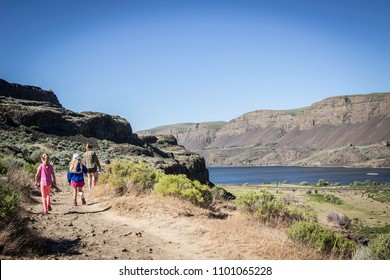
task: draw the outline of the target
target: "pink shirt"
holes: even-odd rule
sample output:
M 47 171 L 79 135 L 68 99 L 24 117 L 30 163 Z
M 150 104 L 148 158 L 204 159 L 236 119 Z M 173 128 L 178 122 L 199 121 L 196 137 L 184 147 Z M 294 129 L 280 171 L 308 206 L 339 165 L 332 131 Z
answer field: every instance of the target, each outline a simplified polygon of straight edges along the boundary
M 45 166 L 44 164 L 40 164 L 38 168 L 38 172 L 40 173 L 41 181 L 41 186 L 47 186 L 52 185 L 52 179 L 53 169 L 52 165 Z

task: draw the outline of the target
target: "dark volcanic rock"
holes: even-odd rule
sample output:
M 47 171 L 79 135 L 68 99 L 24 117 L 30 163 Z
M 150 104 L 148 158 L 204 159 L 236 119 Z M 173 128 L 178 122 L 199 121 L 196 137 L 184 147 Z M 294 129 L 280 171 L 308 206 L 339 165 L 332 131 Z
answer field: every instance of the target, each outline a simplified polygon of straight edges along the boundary
M 44 133 L 53 134 L 63 136 L 72 136 L 80 134 L 89 137 L 94 137 L 100 139 L 105 139 L 117 142 L 126 142 L 131 143 L 136 136 L 132 132 L 130 124 L 124 119 L 120 117 L 101 113 L 84 112 L 80 113 L 76 113 L 59 106 L 54 105 L 48 102 L 17 99 L 0 96 L 0 121 L 2 125 L 15 127 L 22 126 L 33 127 Z
M 32 86 L 10 83 L 0 78 L 0 95 L 17 99 L 29 100 L 38 101 L 42 101 L 50 103 L 57 106 L 62 107 L 55 94 L 51 91 L 44 90 L 38 87 Z

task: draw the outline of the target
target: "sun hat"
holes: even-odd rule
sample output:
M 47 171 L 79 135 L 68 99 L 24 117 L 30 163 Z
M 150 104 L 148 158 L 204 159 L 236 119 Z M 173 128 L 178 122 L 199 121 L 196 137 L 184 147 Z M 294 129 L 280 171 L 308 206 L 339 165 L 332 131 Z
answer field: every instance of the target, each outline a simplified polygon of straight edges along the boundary
M 81 160 L 81 156 L 78 154 L 74 154 L 73 156 L 73 160 Z

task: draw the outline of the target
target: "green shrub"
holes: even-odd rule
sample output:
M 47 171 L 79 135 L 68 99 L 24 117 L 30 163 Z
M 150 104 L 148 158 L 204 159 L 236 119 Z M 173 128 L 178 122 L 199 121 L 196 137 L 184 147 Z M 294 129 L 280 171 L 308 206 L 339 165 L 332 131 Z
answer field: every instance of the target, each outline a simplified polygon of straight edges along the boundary
M 324 199 L 327 203 L 328 202 L 339 205 L 342 204 L 342 200 L 336 196 L 331 194 L 326 194 L 324 195 Z
M 316 221 L 317 219 L 317 215 L 315 211 L 310 207 L 306 205 L 299 204 L 295 204 L 293 205 L 288 205 L 285 209 L 282 216 L 283 220 L 289 224 L 290 224 L 296 221 Z
M 353 254 L 352 259 L 355 260 L 371 260 L 371 251 L 368 247 L 368 246 L 359 245 Z
M 30 159 L 34 162 L 38 163 L 41 162 L 41 157 L 43 153 L 48 153 L 46 152 L 45 152 L 39 149 L 38 149 L 34 151 L 33 151 L 30 156 Z
M 342 200 L 336 196 L 335 195 L 327 194 L 318 194 L 318 192 L 314 194 L 308 194 L 310 198 L 314 200 L 314 201 L 321 202 L 326 202 L 336 204 L 342 204 Z
M 369 198 L 376 201 L 384 203 L 390 203 L 390 192 L 386 191 L 367 191 L 366 193 L 368 197 Z
M 390 260 L 390 234 L 381 234 L 376 238 L 370 242 L 369 242 L 368 246 L 370 250 L 372 259 L 379 260 Z
M 315 222 L 298 221 L 291 226 L 286 232 L 289 238 L 295 241 L 302 242 L 319 251 L 328 254 L 334 254 L 340 256 L 344 258 L 350 258 L 356 249 L 358 245 L 354 242 L 345 238 L 342 234 L 333 232 L 327 228 L 326 228 Z
M 316 220 L 316 214 L 310 207 L 299 204 L 289 199 L 279 200 L 273 194 L 263 189 L 261 189 L 256 192 L 254 191 L 247 192 L 239 195 L 235 201 L 236 206 L 252 214 L 263 222 L 280 223 L 291 223 L 298 220 L 306 220 L 304 221 Z
M 62 169 L 67 169 L 69 168 L 69 164 L 72 158 L 73 153 L 72 152 L 67 150 L 68 151 L 53 152 L 53 154 L 51 156 L 51 162 Z M 39 161 L 40 163 L 40 160 Z
M 117 194 L 121 195 L 127 191 L 135 191 L 138 193 L 151 191 L 156 183 L 163 174 L 163 173 L 152 166 L 142 162 L 135 163 L 131 162 L 123 163 L 125 162 L 112 162 L 108 167 L 105 173 L 101 173 L 101 177 L 100 178 L 101 182 L 111 184 L 116 190 Z
M 347 229 L 351 226 L 352 222 L 350 218 L 344 214 L 337 213 L 332 211 L 329 211 L 326 216 L 328 221 L 336 224 L 343 228 Z
M 35 175 L 37 171 L 37 169 L 39 165 L 39 163 L 34 164 L 28 163 L 26 162 L 25 164 L 24 162 L 23 169 L 26 173 L 30 177 Z
M 242 194 L 238 195 L 237 200 L 236 198 L 235 203 L 237 207 L 249 212 L 253 214 L 257 214 L 259 212 L 263 212 L 258 208 L 263 204 L 265 204 L 270 201 L 273 201 L 277 198 L 269 192 L 263 189 L 261 189 L 257 191 L 258 192 L 252 191 L 246 192 Z
M 329 184 L 326 180 L 322 179 L 319 179 L 317 183 L 316 182 L 316 186 L 328 186 Z
M 20 195 L 12 190 L 10 187 L 6 186 L 0 186 L 0 215 L 1 221 L 9 221 L 19 212 Z
M 179 175 L 165 175 L 161 177 L 154 187 L 154 192 L 158 194 L 169 195 L 176 196 L 184 199 L 198 206 L 206 208 L 211 206 L 212 200 L 212 196 L 210 188 L 207 186 L 203 185 L 198 181 L 193 181 L 188 179 L 185 175 L 181 174 Z
M 6 174 L 8 169 L 7 166 L 4 161 L 5 161 L 3 156 L 0 156 L 0 174 L 2 175 Z

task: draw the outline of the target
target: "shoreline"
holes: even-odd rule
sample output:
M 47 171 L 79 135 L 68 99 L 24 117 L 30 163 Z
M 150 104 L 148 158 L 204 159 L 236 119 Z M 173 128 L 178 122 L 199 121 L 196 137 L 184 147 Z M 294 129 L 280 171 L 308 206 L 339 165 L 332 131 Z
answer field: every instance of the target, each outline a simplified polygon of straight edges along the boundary
M 249 168 L 254 167 L 252 168 L 263 167 L 288 167 L 309 168 L 335 168 L 356 169 L 389 169 L 390 171 L 390 166 L 388 167 L 381 167 L 363 166 L 365 167 L 359 166 L 331 166 L 305 165 L 304 166 L 300 165 L 215 165 L 207 166 L 206 164 L 206 168 Z

